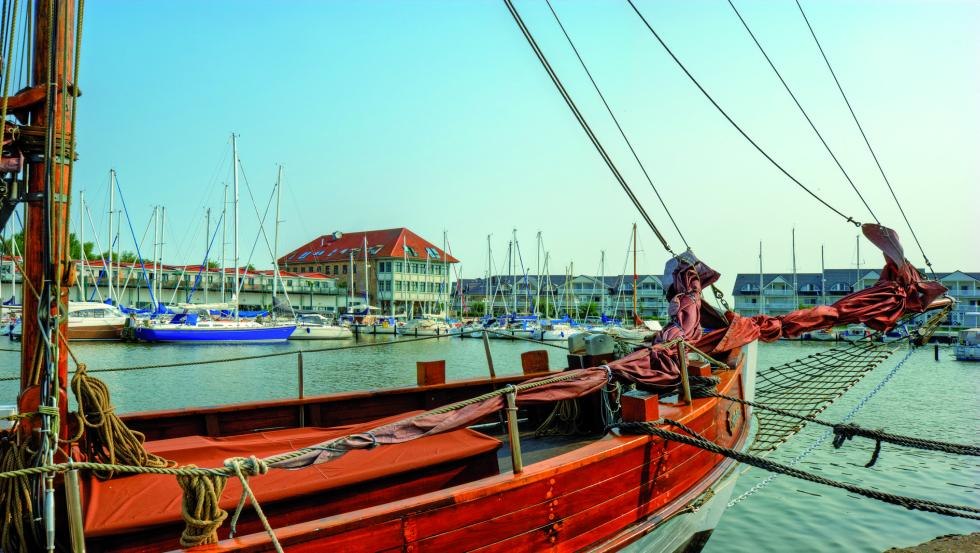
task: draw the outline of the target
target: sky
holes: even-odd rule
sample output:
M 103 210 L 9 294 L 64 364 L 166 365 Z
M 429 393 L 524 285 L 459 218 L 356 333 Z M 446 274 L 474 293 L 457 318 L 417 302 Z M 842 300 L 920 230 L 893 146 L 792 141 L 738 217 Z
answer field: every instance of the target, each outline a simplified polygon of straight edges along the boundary
M 137 235 L 142 235 L 154 205 L 166 205 L 165 258 L 170 263 L 199 263 L 206 252 L 204 210 L 210 207 L 215 224 L 225 184 L 232 184 L 230 134 L 237 134 L 242 168 L 239 244 L 242 263 L 248 261 L 260 225 L 249 190 L 262 213 L 271 196 L 279 163 L 284 169 L 279 254 L 325 233 L 406 226 L 440 246 L 444 230 L 465 278 L 484 275 L 488 234 L 500 268 L 515 228 L 525 265 L 535 272 L 539 230 L 552 273 L 598 274 L 602 250 L 606 251 L 605 274 L 625 272 L 632 222 L 640 221 L 638 271 L 660 273 L 667 256 L 586 138 L 500 1 L 182 1 L 87 1 L 82 50 L 75 191 L 82 191 L 104 245 L 108 173 L 115 168 Z M 729 292 L 735 273 L 758 271 L 760 240 L 767 273 L 792 268 L 791 233 L 795 227 L 798 271 L 820 271 L 820 246 L 825 246 L 827 268 L 854 267 L 857 230 L 806 195 L 752 148 L 709 104 L 662 49 L 626 2 L 554 0 L 554 6 L 697 255 L 725 275 L 721 285 Z M 980 271 L 980 191 L 980 61 L 980 2 L 940 0 L 803 1 L 803 6 L 935 269 Z M 788 171 L 838 209 L 864 223 L 871 217 L 779 83 L 725 0 L 637 0 L 637 5 L 670 47 L 733 118 Z M 923 262 L 793 0 L 734 1 L 883 224 L 897 229 L 913 262 Z M 634 191 L 677 252 L 684 247 L 615 129 L 543 1 L 517 0 L 515 6 Z M 270 264 L 270 251 L 260 239 L 250 259 L 258 268 Z M 862 266 L 879 266 L 882 260 L 865 240 L 861 248 Z M 132 250 L 133 239 L 124 232 L 123 249 Z

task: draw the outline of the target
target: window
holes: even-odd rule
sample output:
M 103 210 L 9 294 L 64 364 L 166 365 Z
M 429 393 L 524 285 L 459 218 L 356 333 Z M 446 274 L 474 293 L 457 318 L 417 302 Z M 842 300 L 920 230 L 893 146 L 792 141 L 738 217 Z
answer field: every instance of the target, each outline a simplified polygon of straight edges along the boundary
M 432 247 L 425 247 L 426 251 L 429 257 L 430 258 L 435 259 L 439 259 L 440 255 L 436 248 Z
M 353 273 L 357 274 L 357 265 L 355 265 L 351 268 L 353 269 Z
M 403 245 L 403 251 L 408 255 L 414 257 L 418 257 L 418 255 L 415 250 L 411 247 L 407 245 Z
M 333 275 L 337 275 L 339 274 L 338 267 L 339 266 L 335 265 L 333 267 Z
M 398 261 L 394 262 L 394 272 L 402 272 L 402 262 Z
M 370 255 L 376 255 L 382 248 L 383 247 L 379 245 L 371 247 L 368 251 Z
M 347 265 L 343 265 L 342 272 L 343 274 L 347 274 L 348 272 L 348 267 Z

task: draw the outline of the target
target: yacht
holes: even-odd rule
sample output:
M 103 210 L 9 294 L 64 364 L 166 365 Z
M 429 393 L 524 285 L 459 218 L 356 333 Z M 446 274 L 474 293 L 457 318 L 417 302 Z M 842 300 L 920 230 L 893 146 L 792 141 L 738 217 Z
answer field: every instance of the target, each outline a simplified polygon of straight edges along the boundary
M 298 316 L 296 321 L 297 325 L 296 329 L 288 338 L 292 340 L 310 340 L 321 339 L 332 340 L 353 338 L 353 334 L 349 327 L 334 324 L 333 321 L 320 314 L 304 314 Z

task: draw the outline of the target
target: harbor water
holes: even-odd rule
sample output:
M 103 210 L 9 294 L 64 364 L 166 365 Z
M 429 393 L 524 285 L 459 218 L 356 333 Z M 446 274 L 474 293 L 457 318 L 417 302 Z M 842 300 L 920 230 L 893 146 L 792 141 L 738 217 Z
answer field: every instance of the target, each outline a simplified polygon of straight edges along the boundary
M 311 351 L 349 346 L 354 342 L 290 342 L 280 345 L 246 346 L 210 346 L 72 343 L 73 352 L 93 370 L 189 362 L 201 363 L 190 366 L 130 370 L 97 374 L 109 384 L 113 402 L 120 412 L 206 406 L 238 402 L 296 397 L 298 384 L 297 353 L 303 351 L 305 395 L 414 385 L 416 374 L 415 361 L 445 359 L 448 379 L 487 377 L 487 361 L 482 340 L 445 338 L 336 351 Z M 937 536 L 980 531 L 980 523 L 909 510 L 780 475 L 728 508 L 705 551 L 716 553 L 771 551 L 878 551 L 924 542 Z M 973 458 L 899 448 L 885 443 L 876 466 L 865 468 L 875 444 L 858 438 L 835 450 L 826 436 L 825 428 L 807 428 L 769 457 L 785 464 L 810 447 L 814 450 L 796 466 L 829 478 L 886 492 L 963 505 L 980 505 L 980 464 Z M 940 361 L 934 361 L 932 346 L 916 351 L 852 419 L 861 426 L 951 442 L 975 444 L 980 433 L 980 387 L 976 365 L 953 361 L 951 348 L 942 348 Z M 822 419 L 839 421 L 892 371 L 907 352 L 902 348 L 823 413 Z M 760 346 L 760 370 L 827 348 L 826 344 L 782 342 Z M 532 343 L 492 340 L 490 346 L 497 375 L 520 374 L 519 353 L 542 347 Z M 739 479 L 734 498 L 743 494 L 770 476 L 761 470 L 747 468 Z M 0 378 L 17 376 L 20 353 L 0 350 Z M 18 382 L 0 381 L 0 403 L 13 403 Z M 229 363 L 208 362 L 226 358 L 273 353 L 284 355 Z M 564 365 L 564 351 L 547 347 L 552 368 Z M 358 344 L 391 341 L 389 336 L 363 336 Z M 20 344 L 1 342 L 0 348 L 14 349 Z

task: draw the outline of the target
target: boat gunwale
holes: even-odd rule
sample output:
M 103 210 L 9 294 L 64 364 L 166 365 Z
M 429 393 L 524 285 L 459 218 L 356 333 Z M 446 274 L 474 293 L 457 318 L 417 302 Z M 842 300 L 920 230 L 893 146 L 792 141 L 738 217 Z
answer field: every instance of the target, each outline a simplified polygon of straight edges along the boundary
M 651 435 L 615 435 L 608 433 L 578 448 L 526 466 L 524 472 L 517 475 L 509 472 L 400 500 L 285 526 L 275 529 L 279 542 L 299 544 L 315 541 L 318 536 L 337 536 L 364 528 L 398 522 L 403 524 L 406 516 L 450 506 L 456 506 L 520 488 L 621 454 L 631 449 L 662 441 L 659 437 Z M 693 405 L 673 404 L 661 404 L 661 417 L 673 419 L 685 423 L 717 409 L 723 398 L 708 397 L 694 400 Z M 262 531 L 223 540 L 211 546 L 210 551 L 259 551 L 269 543 L 269 536 Z M 689 488 L 658 511 L 693 493 L 700 497 L 718 478 L 720 467 L 729 467 L 728 459 L 723 458 Z M 744 356 L 740 356 L 740 363 L 736 370 L 728 371 L 719 388 L 719 393 L 725 393 L 740 382 L 744 369 Z M 747 418 L 735 443 L 741 448 L 749 434 L 750 425 Z M 614 537 L 638 523 L 642 523 L 657 515 L 652 513 L 609 536 Z M 682 508 L 684 504 L 677 504 L 676 509 Z

